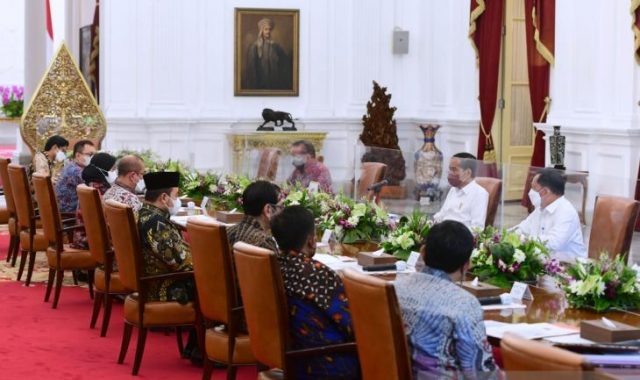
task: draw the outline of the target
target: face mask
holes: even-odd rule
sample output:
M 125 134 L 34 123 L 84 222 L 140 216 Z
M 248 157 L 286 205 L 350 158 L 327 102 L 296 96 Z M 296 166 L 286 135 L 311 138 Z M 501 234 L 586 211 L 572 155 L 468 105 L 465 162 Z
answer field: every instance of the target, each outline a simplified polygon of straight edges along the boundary
M 296 167 L 300 167 L 305 165 L 306 161 L 306 157 L 303 155 L 295 155 L 292 160 L 292 164 Z
M 108 173 L 107 180 L 109 184 L 114 184 L 117 178 L 117 173 L 114 169 L 114 171 L 109 171 Z
M 143 179 L 140 179 L 136 184 L 135 191 L 138 193 L 142 193 L 145 191 L 146 187 L 145 183 Z
M 90 164 L 90 163 L 92 156 L 89 156 L 83 155 L 83 165 L 85 166 L 89 166 Z
M 447 178 L 448 182 L 452 187 L 456 187 L 457 189 L 460 185 L 461 187 L 462 182 L 459 177 L 459 176 L 453 174 L 449 174 Z
M 541 205 L 541 198 L 540 194 L 536 191 L 532 189 L 529 190 L 528 196 L 532 204 L 535 208 L 539 208 Z
M 66 159 L 66 155 L 63 151 L 59 150 L 56 154 L 55 159 L 58 162 L 62 162 Z
M 173 205 L 169 210 L 169 211 L 171 215 L 175 215 L 180 211 L 181 205 L 181 200 L 178 198 L 174 199 L 172 199 L 173 203 Z

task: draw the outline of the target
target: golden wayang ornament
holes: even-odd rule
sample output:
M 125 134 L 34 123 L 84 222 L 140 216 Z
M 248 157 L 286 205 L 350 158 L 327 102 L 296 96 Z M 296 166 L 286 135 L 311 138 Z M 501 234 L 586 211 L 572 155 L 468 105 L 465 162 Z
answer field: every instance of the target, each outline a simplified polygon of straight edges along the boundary
M 20 128 L 21 136 L 33 155 L 35 151 L 43 149 L 46 140 L 53 135 L 61 135 L 72 143 L 82 139 L 88 139 L 93 141 L 99 146 L 106 133 L 106 121 L 88 86 L 82 76 L 78 67 L 64 42 L 54 56 L 47 71 L 43 77 L 22 118 Z

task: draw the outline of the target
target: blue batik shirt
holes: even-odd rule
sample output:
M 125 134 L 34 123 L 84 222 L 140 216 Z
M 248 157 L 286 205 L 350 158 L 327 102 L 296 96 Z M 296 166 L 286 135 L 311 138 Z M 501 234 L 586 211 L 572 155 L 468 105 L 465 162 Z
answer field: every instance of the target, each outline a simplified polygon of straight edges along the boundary
M 61 172 L 58 181 L 55 186 L 55 190 L 58 201 L 60 212 L 75 212 L 78 206 L 77 187 L 80 184 L 84 183 L 81 175 L 83 168 L 78 165 L 75 161 L 69 161 L 64 167 Z
M 483 312 L 478 301 L 474 296 L 455 284 L 446 272 L 428 267 L 425 267 L 421 272 L 397 279 L 394 284 L 411 350 L 413 371 L 416 379 L 438 377 L 436 378 L 459 377 L 465 378 L 496 377 L 496 367 L 492 354 L 492 349 L 487 339 L 483 319 Z

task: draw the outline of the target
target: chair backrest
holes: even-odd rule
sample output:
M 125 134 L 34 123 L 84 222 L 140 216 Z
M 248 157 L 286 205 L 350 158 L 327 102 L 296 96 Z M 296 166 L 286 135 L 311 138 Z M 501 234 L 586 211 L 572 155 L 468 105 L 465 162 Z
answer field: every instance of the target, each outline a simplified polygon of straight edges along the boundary
M 353 270 L 348 269 L 343 272 L 343 281 L 348 298 L 356 340 L 359 359 L 362 371 L 363 378 L 398 379 L 411 379 L 412 373 L 410 356 L 401 314 L 394 288 L 392 283 L 375 277 L 358 273 Z
M 77 186 L 77 192 L 80 208 L 82 215 L 90 252 L 95 260 L 99 263 L 104 264 L 106 260 L 107 252 L 110 248 L 110 242 L 100 194 L 97 189 L 82 184 Z
M 640 207 L 640 202 L 627 198 L 612 196 L 597 196 L 596 198 L 590 237 L 589 242 L 589 258 L 596 258 L 604 251 L 608 252 L 612 257 L 617 254 L 623 254 L 627 260 L 633 235 L 633 231 Z
M 508 333 L 503 336 L 500 345 L 505 370 L 510 371 L 566 371 L 566 376 L 574 375 L 576 379 L 582 378 L 582 371 L 591 369 L 589 364 L 584 360 L 583 356 L 536 341 L 524 339 L 512 334 Z
M 16 210 L 17 222 L 20 229 L 33 228 L 32 219 L 35 215 L 33 201 L 31 194 L 31 190 L 25 166 L 14 164 L 10 164 L 8 167 L 9 178 L 13 192 Z
M 40 214 L 40 218 L 44 234 L 50 244 L 54 244 L 61 250 L 63 245 L 62 228 L 62 223 L 60 215 L 56 196 L 53 187 L 50 176 L 34 173 L 32 177 L 32 181 L 37 202 Z
M 218 222 L 193 219 L 188 221 L 187 226 L 193 263 L 193 268 L 200 308 L 204 317 L 208 320 L 228 324 L 230 320 L 230 309 L 236 306 L 237 292 L 230 247 L 227 238 L 226 228 Z
M 476 177 L 475 179 L 477 183 L 487 191 L 489 196 L 488 201 L 486 217 L 485 222 L 485 227 L 488 226 L 493 225 L 499 204 L 502 190 L 502 180 L 496 178 L 488 177 Z
M 361 173 L 357 189 L 357 197 L 360 198 L 367 196 L 370 200 L 374 194 L 368 190 L 370 186 L 383 180 L 386 172 L 387 166 L 386 164 L 377 162 L 365 162 L 361 164 Z
M 279 160 L 281 156 L 282 152 L 279 148 L 265 148 L 261 150 L 259 164 L 256 178 L 261 178 L 269 180 L 275 180 L 279 164 Z
M 238 242 L 233 247 L 235 263 L 244 306 L 246 320 L 249 332 L 252 351 L 257 361 L 270 367 L 283 369 L 285 365 L 284 354 L 288 346 L 288 309 L 284 292 L 284 287 L 275 253 L 265 249 Z
M 9 177 L 8 167 L 11 162 L 11 160 L 7 158 L 0 158 L 0 178 L 2 181 L 4 193 L 5 194 L 6 206 L 10 216 L 15 217 L 16 213 L 15 203 L 14 198 L 13 192 L 11 184 Z
M 105 216 L 118 266 L 119 277 L 125 287 L 134 293 L 140 289 L 139 282 L 139 278 L 143 268 L 140 239 L 136 222 L 132 209 L 128 206 L 113 200 L 107 200 L 104 205 Z

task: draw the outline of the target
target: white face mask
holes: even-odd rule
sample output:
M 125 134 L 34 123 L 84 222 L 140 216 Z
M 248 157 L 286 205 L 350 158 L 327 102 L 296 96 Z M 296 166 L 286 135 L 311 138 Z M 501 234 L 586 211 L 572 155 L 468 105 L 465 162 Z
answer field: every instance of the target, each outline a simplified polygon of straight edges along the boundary
M 178 198 L 174 199 L 172 199 L 173 203 L 173 207 L 170 208 L 169 211 L 171 215 L 175 215 L 180 211 L 181 205 L 181 200 Z
M 63 151 L 59 150 L 58 151 L 56 154 L 55 159 L 58 162 L 62 162 L 66 159 L 66 155 Z
M 92 156 L 89 156 L 83 155 L 82 164 L 85 166 L 89 166 Z
M 117 178 L 117 173 L 114 169 L 114 171 L 109 171 L 108 173 L 107 180 L 109 184 L 114 184 Z
M 540 194 L 536 191 L 532 189 L 529 190 L 528 196 L 532 204 L 535 208 L 539 208 L 541 205 L 541 198 Z
M 299 167 L 304 166 L 307 160 L 305 155 L 296 155 L 294 157 L 293 155 L 292 163 L 294 166 Z
M 138 193 L 142 193 L 145 191 L 146 187 L 145 183 L 143 179 L 141 179 L 136 183 L 135 190 Z

